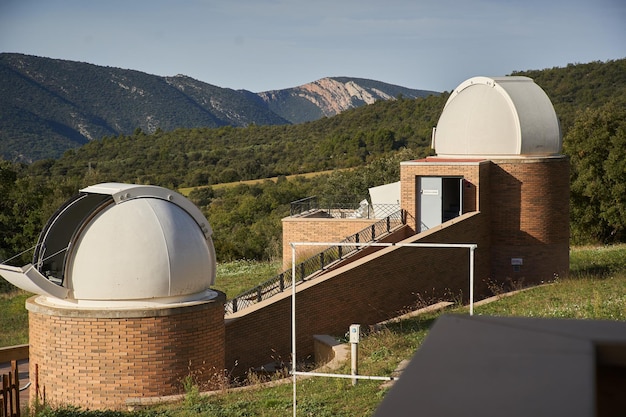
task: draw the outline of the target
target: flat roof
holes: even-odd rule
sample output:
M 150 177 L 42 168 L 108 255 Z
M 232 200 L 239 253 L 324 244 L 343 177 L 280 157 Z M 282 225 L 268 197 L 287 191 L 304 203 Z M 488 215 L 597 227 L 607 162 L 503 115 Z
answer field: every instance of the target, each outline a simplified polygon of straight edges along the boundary
M 436 321 L 422 345 L 375 413 L 374 417 L 426 415 L 430 417 L 467 415 L 521 417 L 526 416 L 536 417 L 561 415 L 586 417 L 623 412 L 626 402 L 623 391 L 626 386 L 626 322 L 562 319 L 444 315 Z

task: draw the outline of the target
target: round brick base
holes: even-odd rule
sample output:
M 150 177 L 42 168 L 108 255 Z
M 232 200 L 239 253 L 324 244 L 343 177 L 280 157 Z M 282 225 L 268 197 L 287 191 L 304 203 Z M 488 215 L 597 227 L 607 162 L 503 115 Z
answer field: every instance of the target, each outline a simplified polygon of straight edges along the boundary
M 224 343 L 224 293 L 218 293 L 217 297 L 210 300 L 165 307 L 134 309 L 73 309 L 50 306 L 41 296 L 31 297 L 26 303 L 29 314 L 30 370 L 31 380 L 39 386 L 31 388 L 31 403 L 38 394 L 40 402 L 45 397 L 46 402 L 53 405 L 72 405 L 93 409 L 125 409 L 127 398 L 163 396 L 182 393 L 182 380 L 190 375 L 204 383 L 210 383 L 211 379 L 223 375 L 225 358 Z

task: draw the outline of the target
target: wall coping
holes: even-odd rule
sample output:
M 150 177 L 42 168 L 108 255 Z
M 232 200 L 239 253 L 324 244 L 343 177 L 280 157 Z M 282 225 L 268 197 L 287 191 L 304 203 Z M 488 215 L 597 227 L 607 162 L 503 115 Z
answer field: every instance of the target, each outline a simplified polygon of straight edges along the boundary
M 384 220 L 384 218 L 372 218 L 368 219 L 362 218 L 338 218 L 306 217 L 291 216 L 280 219 L 284 222 L 288 221 L 301 222 L 339 222 L 337 221 L 346 222 L 351 222 L 358 223 L 356 222 L 367 223 L 375 223 L 381 220 Z
M 210 299 L 190 302 L 167 305 L 162 305 L 150 307 L 118 308 L 113 307 L 107 308 L 81 308 L 79 305 L 73 308 L 45 303 L 45 296 L 35 296 L 31 297 L 26 300 L 26 308 L 29 312 L 50 316 L 80 318 L 82 319 L 93 318 L 106 318 L 110 319 L 160 317 L 169 316 L 193 312 L 206 309 L 216 305 L 224 305 L 226 298 L 225 293 L 215 290 L 216 296 Z
M 559 155 L 533 156 L 504 157 L 502 156 L 486 156 L 482 159 L 470 160 L 466 158 L 465 159 L 443 158 L 432 157 L 425 159 L 408 161 L 404 161 L 399 164 L 402 166 L 477 166 L 490 163 L 498 164 L 509 163 L 532 163 L 557 162 L 568 158 L 567 155 Z
M 313 279 L 297 284 L 294 292 L 298 293 L 329 279 L 346 272 L 348 270 L 366 263 L 373 259 L 383 256 L 391 252 L 402 248 L 402 246 L 390 246 L 383 247 L 376 251 L 354 261 L 330 270 L 319 275 Z M 226 326 L 242 317 L 243 317 L 276 302 L 286 299 L 291 298 L 292 294 L 291 287 L 284 291 L 251 306 L 229 315 L 225 319 Z M 481 214 L 480 210 L 466 213 L 460 216 L 420 233 L 416 234 L 395 243 L 414 243 L 426 237 L 454 224 Z

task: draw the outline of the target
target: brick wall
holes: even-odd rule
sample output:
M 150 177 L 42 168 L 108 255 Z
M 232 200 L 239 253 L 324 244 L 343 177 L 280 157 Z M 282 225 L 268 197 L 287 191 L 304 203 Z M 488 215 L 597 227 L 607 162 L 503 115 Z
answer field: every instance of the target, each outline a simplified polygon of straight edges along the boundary
M 45 392 L 47 401 L 52 405 L 71 404 L 93 409 L 124 409 L 127 398 L 159 396 L 180 393 L 182 389 L 181 379 L 190 374 L 209 379 L 214 369 L 224 370 L 224 293 L 216 299 L 185 307 L 135 310 L 74 310 L 44 306 L 34 296 L 27 301 L 29 316 L 30 370 L 31 380 L 35 380 L 35 366 L 38 365 L 38 377 L 41 395 Z M 32 402 L 36 396 L 34 387 L 30 389 Z
M 468 267 L 469 251 L 465 249 L 439 249 L 390 247 L 381 250 L 297 287 L 296 311 L 298 358 L 303 359 L 313 353 L 313 334 L 343 335 L 352 323 L 373 324 L 389 318 L 416 305 L 421 297 L 428 301 L 456 298 L 467 299 L 469 290 L 468 283 L 469 272 Z M 290 291 L 226 318 L 226 367 L 235 375 L 245 373 L 247 369 L 281 359 L 288 362 L 291 349 L 291 304 Z M 477 293 L 485 290 L 481 284 L 488 275 L 490 256 L 487 225 L 484 217 L 479 213 L 470 213 L 448 223 L 446 227 L 438 227 L 418 236 L 414 235 L 402 242 L 425 241 L 431 243 L 445 242 L 464 243 L 477 243 L 479 247 L 476 252 L 476 271 Z
M 419 230 L 418 224 L 419 218 L 419 177 L 423 176 L 452 177 L 463 177 L 463 213 L 481 210 L 485 213 L 488 208 L 486 202 L 488 190 L 484 185 L 488 184 L 490 163 L 486 160 L 464 161 L 455 162 L 448 159 L 433 157 L 423 160 L 402 162 L 400 167 L 401 171 L 401 208 L 407 212 L 407 223 L 414 231 Z
M 556 275 L 563 277 L 569 273 L 569 160 L 564 156 L 551 158 L 528 158 L 513 160 L 494 160 L 491 168 L 490 195 L 493 261 L 492 276 L 499 281 L 507 281 L 533 283 L 550 280 Z M 523 264 L 516 269 L 512 264 L 512 258 L 522 259 Z
M 404 242 L 457 243 L 476 243 L 475 276 L 476 297 L 491 295 L 488 282 L 524 281 L 528 283 L 551 279 L 555 274 L 566 275 L 569 267 L 569 239 L 568 218 L 569 190 L 569 164 L 565 157 L 494 161 L 464 161 L 456 163 L 435 158 L 420 162 L 406 162 L 401 164 L 401 180 L 402 208 L 408 212 L 409 225 L 415 228 L 418 209 L 417 191 L 418 176 L 461 176 L 465 179 L 464 208 L 465 214 L 442 225 L 408 238 Z M 427 300 L 437 300 L 440 296 L 468 300 L 467 250 L 396 248 L 385 248 L 326 274 L 312 282 L 297 287 L 297 341 L 299 358 L 311 354 L 313 347 L 312 334 L 343 334 L 351 323 L 370 324 L 386 319 L 416 303 L 419 296 Z M 290 338 L 291 301 L 289 292 L 226 320 L 226 362 L 236 373 L 281 358 L 288 361 L 291 343 Z M 523 257 L 523 263 L 516 274 L 512 275 L 511 257 Z
M 283 269 L 287 269 L 291 266 L 292 254 L 290 242 L 339 242 L 352 235 L 365 229 L 380 220 L 378 219 L 348 219 L 326 218 L 288 217 L 282 219 L 283 235 Z M 323 251 L 325 247 L 317 246 L 298 251 L 300 261 L 316 253 Z
M 525 283 L 534 283 L 551 280 L 555 275 L 566 276 L 569 270 L 569 160 L 564 156 L 557 157 L 517 158 L 499 160 L 459 161 L 434 157 L 423 160 L 403 162 L 401 166 L 401 178 L 402 208 L 407 211 L 410 226 L 416 231 L 419 214 L 418 185 L 420 176 L 460 176 L 464 178 L 464 212 L 478 210 L 489 218 L 491 261 L 490 279 L 498 282 Z M 512 264 L 512 258 L 521 259 L 523 264 L 516 268 Z

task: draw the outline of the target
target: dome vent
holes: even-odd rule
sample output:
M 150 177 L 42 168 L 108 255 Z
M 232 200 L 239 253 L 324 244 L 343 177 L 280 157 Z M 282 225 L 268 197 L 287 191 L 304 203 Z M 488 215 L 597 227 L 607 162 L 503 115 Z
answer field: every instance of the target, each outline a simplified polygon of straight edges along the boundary
M 460 158 L 469 156 L 480 157 L 543 156 L 558 155 L 561 151 L 561 134 L 557 116 L 550 100 L 544 91 L 528 77 L 512 76 L 510 77 L 474 77 L 460 84 L 451 94 L 446 103 L 433 135 L 433 147 L 438 157 Z

